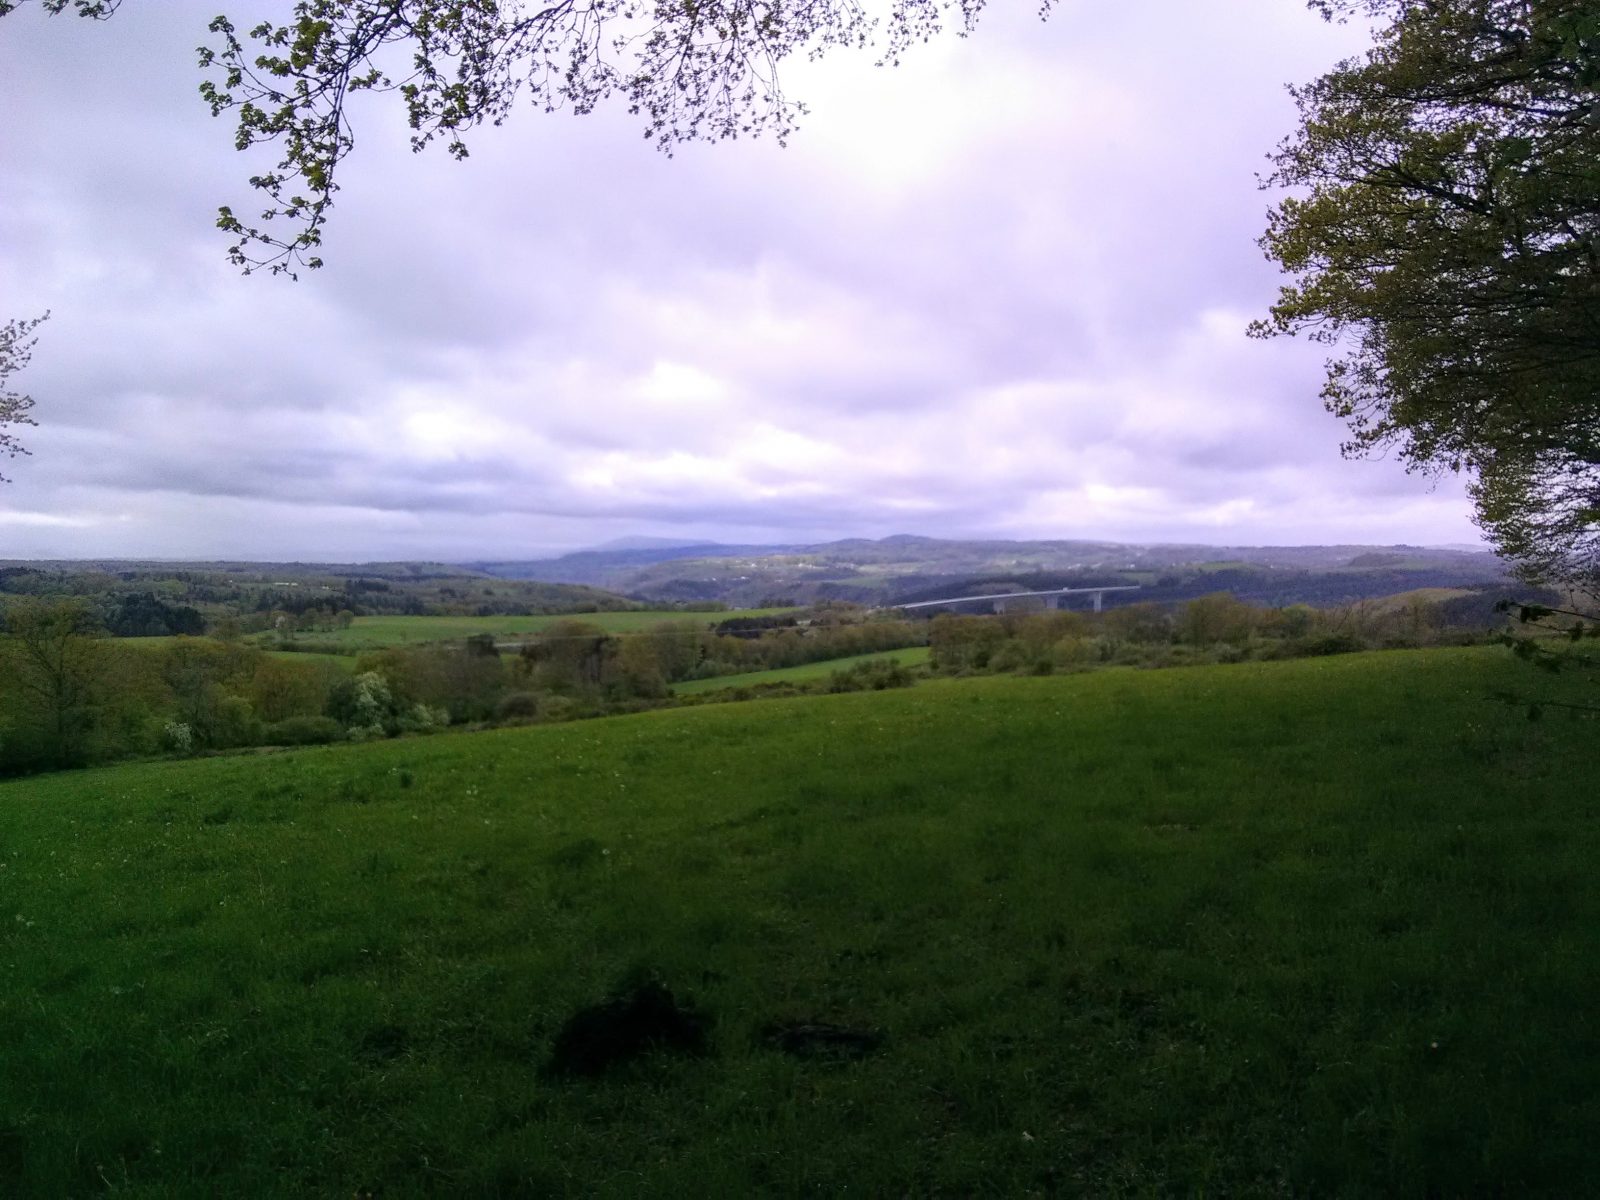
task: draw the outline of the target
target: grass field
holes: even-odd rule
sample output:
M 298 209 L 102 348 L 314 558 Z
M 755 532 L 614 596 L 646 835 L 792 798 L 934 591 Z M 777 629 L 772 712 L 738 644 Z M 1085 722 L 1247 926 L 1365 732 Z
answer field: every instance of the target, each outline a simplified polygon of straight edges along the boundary
M 270 657 L 290 662 L 310 663 L 315 662 L 331 664 L 345 671 L 354 671 L 357 659 L 352 655 L 344 654 L 268 650 L 264 652 Z
M 1592 1195 L 1600 1193 L 1600 876 L 1600 773 L 1593 725 L 1524 716 L 1483 698 L 1494 687 L 1550 687 L 1494 649 L 1376 654 L 1214 668 L 932 682 L 896 691 L 690 708 L 566 725 L 78 772 L 0 784 L 0 1195 L 665 1196 L 798 1195 Z M 544 1070 L 565 1021 L 626 981 L 653 975 L 712 1022 L 704 1055 L 655 1053 L 589 1078 Z
M 121 637 L 110 639 L 110 644 L 121 647 L 150 650 L 160 650 L 184 643 L 203 642 L 211 645 L 214 639 L 204 636 L 177 635 L 137 637 Z
M 1443 587 L 1429 587 L 1410 590 L 1386 596 L 1353 602 L 1351 607 L 1360 607 L 1372 612 L 1395 613 L 1417 604 L 1425 605 L 1438 604 L 1453 599 L 1473 595 L 1470 589 Z
M 448 640 L 486 633 L 500 638 L 539 632 L 560 621 L 580 621 L 613 633 L 636 632 L 662 624 L 686 622 L 707 626 L 732 618 L 773 615 L 793 609 L 754 609 L 721 612 L 639 611 L 602 612 L 536 616 L 447 617 L 413 617 L 403 616 L 355 617 L 349 629 L 311 632 L 299 635 L 303 641 L 357 651 Z
M 202 643 L 209 645 L 221 644 L 208 637 L 179 636 L 170 636 L 112 639 L 111 644 L 115 646 L 154 651 L 168 648 L 174 645 L 187 642 Z M 355 659 L 352 655 L 344 654 L 265 650 L 270 657 L 301 663 L 322 662 L 330 663 L 344 670 L 354 670 Z
M 897 650 L 869 653 L 768 671 L 750 672 L 679 683 L 673 686 L 674 693 L 691 694 L 736 687 L 781 682 L 807 682 L 828 678 L 834 673 L 864 663 L 878 661 L 892 661 L 907 666 L 923 665 L 929 661 L 930 651 L 928 647 L 911 647 Z

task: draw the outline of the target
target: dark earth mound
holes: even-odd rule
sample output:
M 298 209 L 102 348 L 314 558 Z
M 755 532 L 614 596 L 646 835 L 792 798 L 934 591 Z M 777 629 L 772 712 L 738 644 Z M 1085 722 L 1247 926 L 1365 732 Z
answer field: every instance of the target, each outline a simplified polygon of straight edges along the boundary
M 557 1035 L 545 1070 L 551 1075 L 567 1077 L 597 1076 L 616 1065 L 633 1060 L 656 1049 L 698 1056 L 707 1054 L 709 1018 L 688 1005 L 680 1004 L 671 991 L 657 982 L 646 982 L 571 1015 Z

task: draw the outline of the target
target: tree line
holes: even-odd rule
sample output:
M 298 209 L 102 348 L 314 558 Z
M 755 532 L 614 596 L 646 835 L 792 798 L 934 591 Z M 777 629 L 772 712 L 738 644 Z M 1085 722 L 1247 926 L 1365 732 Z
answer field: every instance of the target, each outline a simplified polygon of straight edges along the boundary
M 462 569 L 403 563 L 340 567 L 285 564 L 103 564 L 85 563 L 16 563 L 0 566 L 0 606 L 10 597 L 31 597 L 45 600 L 79 598 L 91 604 L 116 636 L 164 636 L 195 633 L 196 616 L 210 631 L 226 621 L 243 634 L 282 628 L 300 632 L 337 628 L 357 616 L 517 616 L 639 609 L 641 602 L 588 586 L 501 579 Z M 117 609 L 131 604 L 148 610 L 142 618 L 119 623 Z M 192 610 L 175 619 L 172 610 Z
M 1089 670 L 1105 666 L 1158 667 L 1314 656 L 1374 649 L 1391 649 L 1482 642 L 1505 619 L 1494 611 L 1496 594 L 1485 590 L 1437 600 L 1423 594 L 1321 608 L 1300 604 L 1278 607 L 1258 606 L 1222 591 L 1177 604 L 1142 602 L 1110 608 L 1099 614 L 1061 611 L 982 616 L 941 615 L 932 619 L 929 635 L 933 670 L 950 674 L 1018 672 L 1040 674 Z
M 737 620 L 721 631 L 686 621 L 635 633 L 613 634 L 582 620 L 564 621 L 528 638 L 517 652 L 502 653 L 488 634 L 436 645 L 384 649 L 343 660 L 311 654 L 282 654 L 234 640 L 179 636 L 160 641 L 110 637 L 101 611 L 81 598 L 14 601 L 5 611 L 4 637 L 0 637 L 0 774 L 14 774 L 159 754 L 188 754 L 256 746 L 313 744 L 527 720 L 555 720 L 630 711 L 671 701 L 670 685 L 687 680 L 796 665 L 926 643 L 927 624 L 870 618 L 859 609 L 824 610 L 809 626 Z M 128 609 L 136 614 L 160 611 L 140 600 Z

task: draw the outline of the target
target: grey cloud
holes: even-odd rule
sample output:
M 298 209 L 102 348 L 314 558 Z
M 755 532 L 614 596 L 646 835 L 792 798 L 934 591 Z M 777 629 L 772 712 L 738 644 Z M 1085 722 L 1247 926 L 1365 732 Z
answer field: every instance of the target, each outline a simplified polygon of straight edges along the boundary
M 57 310 L 27 380 L 44 422 L 0 497 L 0 550 L 357 557 L 510 555 L 644 532 L 759 540 L 899 532 L 1204 540 L 1471 540 L 1458 482 L 1434 490 L 1390 464 L 1340 461 L 1341 428 L 1317 403 L 1320 356 L 1311 347 L 1246 343 L 1242 325 L 1271 299 L 1277 282 L 1253 245 L 1266 204 L 1251 175 L 1293 116 L 1279 84 L 1311 75 L 1352 43 L 1281 0 L 1206 7 L 1172 3 L 1075 9 L 1041 30 L 1024 9 L 991 12 L 979 34 L 890 74 L 847 55 L 789 72 L 816 112 L 787 150 L 763 143 L 688 148 L 671 161 L 647 151 L 624 113 L 578 120 L 527 113 L 474 137 L 468 163 L 410 154 L 394 111 L 365 109 L 326 247 L 330 267 L 295 284 L 233 277 L 209 222 L 217 202 L 245 203 L 245 166 L 194 97 L 193 47 L 215 4 L 131 5 L 106 27 L 12 16 L 0 28 L 0 65 L 22 100 L 0 146 L 19 201 L 0 214 L 0 290 L 12 304 Z

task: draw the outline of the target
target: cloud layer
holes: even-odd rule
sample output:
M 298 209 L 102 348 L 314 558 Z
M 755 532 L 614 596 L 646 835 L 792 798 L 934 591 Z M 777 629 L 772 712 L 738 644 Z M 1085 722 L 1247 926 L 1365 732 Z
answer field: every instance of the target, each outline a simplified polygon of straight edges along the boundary
M 1452 542 L 1476 540 L 1459 483 L 1408 478 L 1395 463 L 1340 460 L 1341 425 L 1319 407 L 1320 355 L 1303 344 L 1250 342 L 1243 328 L 1273 297 L 1278 281 L 1254 245 L 1267 205 L 1253 174 L 1294 118 L 1281 84 L 1310 77 L 1360 42 L 1283 0 L 1064 8 L 1042 26 L 1023 8 L 991 14 L 975 37 L 927 46 L 895 71 L 850 54 L 792 68 L 786 82 L 814 111 L 788 149 L 761 142 L 687 148 L 670 161 L 650 150 L 623 113 L 578 119 L 529 113 L 474 138 L 467 163 L 408 153 L 398 111 L 367 105 L 326 248 L 329 267 L 296 283 L 232 274 L 210 222 L 217 203 L 240 203 L 249 166 L 196 99 L 193 53 L 213 9 L 185 2 L 126 6 L 105 26 L 20 12 L 0 22 L 0 65 L 17 100 L 0 137 L 11 199 L 0 217 L 0 291 L 12 316 L 54 310 L 24 384 L 42 422 L 0 496 L 0 554 L 348 558 L 520 556 L 633 534 L 784 540 L 902 532 L 1229 542 Z

